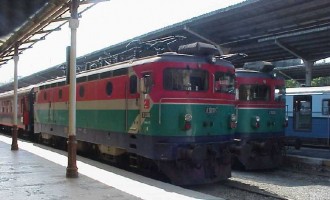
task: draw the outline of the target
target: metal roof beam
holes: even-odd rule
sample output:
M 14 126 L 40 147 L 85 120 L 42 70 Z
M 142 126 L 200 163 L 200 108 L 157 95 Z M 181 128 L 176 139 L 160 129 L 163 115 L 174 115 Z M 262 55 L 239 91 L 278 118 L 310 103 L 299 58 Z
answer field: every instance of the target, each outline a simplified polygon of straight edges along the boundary
M 57 22 L 66 21 L 70 19 L 70 17 L 64 17 L 62 18 L 58 18 L 51 21 L 53 22 Z
M 197 37 L 202 39 L 203 40 L 212 44 L 218 49 L 220 55 L 224 55 L 225 54 L 222 47 L 220 45 L 213 41 L 207 38 L 196 32 L 191 30 L 190 28 L 185 25 L 183 29 L 189 33 Z
M 79 3 L 79 5 L 89 4 L 93 3 L 94 4 L 103 2 L 107 1 L 111 1 L 109 0 L 81 0 Z
M 47 30 L 43 30 L 35 32 L 35 34 L 40 34 L 49 33 L 55 31 L 59 31 L 62 29 L 59 27 L 56 28 Z
M 38 39 L 28 40 L 23 42 L 22 44 L 23 44 L 26 43 L 24 44 L 29 43 L 35 43 L 42 40 L 45 40 L 45 37 L 42 37 Z
M 1 59 L 0 62 L 6 62 L 12 59 L 10 58 L 4 58 L 6 59 Z
M 307 55 L 306 55 L 302 52 L 287 44 L 284 44 L 276 39 L 275 42 L 275 44 L 282 48 L 283 49 L 290 53 L 298 58 L 302 59 L 303 60 L 308 60 L 307 57 Z
M 293 32 L 287 33 L 280 35 L 273 36 L 259 39 L 258 38 L 258 42 L 263 42 L 271 40 L 275 40 L 283 38 L 291 37 L 295 36 L 299 36 L 307 34 L 312 34 L 318 32 L 330 30 L 330 25 L 328 24 L 325 25 L 327 26 L 323 26 L 319 25 L 315 27 L 307 29 L 305 28 L 303 28 L 303 30 L 298 31 L 292 30 L 296 32 Z

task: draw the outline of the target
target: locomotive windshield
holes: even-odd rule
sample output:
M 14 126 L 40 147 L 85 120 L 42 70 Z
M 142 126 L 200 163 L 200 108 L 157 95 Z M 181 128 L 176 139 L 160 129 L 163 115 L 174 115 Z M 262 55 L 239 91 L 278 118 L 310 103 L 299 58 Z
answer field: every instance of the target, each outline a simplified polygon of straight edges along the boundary
M 164 70 L 164 71 L 163 81 L 164 89 L 169 90 L 190 91 L 204 91 L 208 89 L 208 72 L 204 70 L 196 69 L 185 69 L 169 68 Z
M 235 75 L 232 73 L 226 72 L 228 73 L 221 72 L 217 72 L 215 73 L 214 88 L 215 92 L 224 93 L 234 93 L 234 85 Z
M 270 90 L 269 86 L 265 85 L 241 85 L 239 88 L 239 100 L 246 101 L 268 101 L 269 99 L 270 94 Z
M 275 86 L 275 90 L 274 93 L 275 91 L 274 98 L 275 96 L 275 101 L 282 102 L 280 101 L 285 101 L 285 87 L 283 86 Z

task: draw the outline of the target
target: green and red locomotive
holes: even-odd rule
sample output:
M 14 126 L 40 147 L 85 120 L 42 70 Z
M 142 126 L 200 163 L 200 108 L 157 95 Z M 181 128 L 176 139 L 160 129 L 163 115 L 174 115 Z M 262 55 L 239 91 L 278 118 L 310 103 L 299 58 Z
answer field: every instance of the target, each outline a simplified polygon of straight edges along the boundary
M 168 177 L 173 184 L 183 185 L 209 183 L 225 179 L 231 176 L 231 167 L 229 146 L 233 139 L 236 122 L 234 102 L 235 98 L 234 90 L 235 74 L 234 66 L 225 60 L 208 55 L 208 45 L 200 47 L 200 43 L 181 47 L 181 52 L 189 52 L 196 55 L 170 52 L 126 61 L 83 72 L 77 75 L 77 115 L 76 128 L 78 144 L 78 151 L 86 151 L 98 153 L 99 155 L 112 160 L 126 160 L 130 166 L 148 169 L 157 169 Z M 40 140 L 56 143 L 65 143 L 68 132 L 68 86 L 64 77 L 40 84 L 28 93 L 34 100 L 34 107 L 29 110 L 34 112 L 33 122 L 34 133 L 38 135 Z M 213 45 L 210 52 L 215 52 Z M 202 49 L 203 53 L 197 50 Z
M 248 69 L 236 69 L 236 98 L 237 120 L 238 124 L 235 133 L 236 144 L 232 147 L 233 159 L 235 164 L 248 170 L 263 169 L 269 169 L 278 167 L 281 163 L 284 144 L 284 130 L 287 125 L 287 120 L 285 112 L 285 82 L 283 78 L 277 77 L 273 71 L 273 67 L 270 63 L 262 62 L 257 62 L 248 66 Z

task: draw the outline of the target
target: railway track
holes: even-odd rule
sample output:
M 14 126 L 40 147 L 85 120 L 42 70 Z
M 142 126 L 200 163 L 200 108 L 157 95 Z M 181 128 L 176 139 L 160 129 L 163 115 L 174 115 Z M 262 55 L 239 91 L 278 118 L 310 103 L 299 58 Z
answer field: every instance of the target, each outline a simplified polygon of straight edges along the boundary
M 269 199 L 290 200 L 287 198 L 285 198 L 280 196 L 276 194 L 271 193 L 256 187 L 251 185 L 249 185 L 232 180 L 228 180 L 223 183 L 223 186 L 234 189 L 247 192 L 250 193 L 264 197 L 266 197 Z
M 297 170 L 282 169 L 282 170 L 259 172 L 254 172 L 248 173 L 244 172 L 234 171 L 231 179 L 212 184 L 189 186 L 185 187 L 185 188 L 218 197 L 228 199 L 253 199 L 258 200 L 269 199 L 273 200 L 282 199 L 280 200 L 289 199 L 307 199 L 311 197 L 323 197 L 328 196 L 328 191 L 327 186 L 329 183 L 328 177 L 323 174 L 317 174 L 310 172 L 301 173 L 301 171 Z M 124 170 L 133 172 L 150 178 L 169 183 L 165 178 L 156 173 L 150 173 L 142 172 L 133 168 L 127 168 Z M 82 156 L 117 167 L 110 162 L 83 155 Z M 315 182 L 319 183 L 321 185 L 316 187 Z M 300 187 L 308 185 L 308 188 Z M 54 148 L 54 147 L 46 145 L 50 148 Z

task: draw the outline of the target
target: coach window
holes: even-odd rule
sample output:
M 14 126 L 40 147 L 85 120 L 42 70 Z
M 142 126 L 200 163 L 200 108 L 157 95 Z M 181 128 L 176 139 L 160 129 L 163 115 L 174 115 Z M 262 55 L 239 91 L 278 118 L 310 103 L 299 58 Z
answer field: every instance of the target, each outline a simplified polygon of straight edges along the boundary
M 111 95 L 113 90 L 113 86 L 112 82 L 108 82 L 106 86 L 106 92 L 109 97 Z
M 80 86 L 79 91 L 79 95 L 80 97 L 84 97 L 84 89 L 85 91 L 84 86 Z
M 59 99 L 62 99 L 62 90 L 61 88 L 58 92 L 58 95 Z
M 330 99 L 323 99 L 322 102 L 322 114 L 325 115 L 330 115 Z
M 43 95 L 44 100 L 47 100 L 47 95 L 46 90 Z
M 234 74 L 229 72 L 226 73 L 222 72 L 217 72 L 215 73 L 214 82 L 214 91 L 220 93 L 234 93 Z
M 135 94 L 137 91 L 137 76 L 136 75 L 132 75 L 130 78 L 130 84 L 129 82 L 130 86 L 130 94 Z

